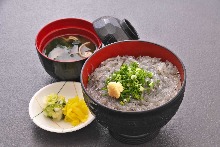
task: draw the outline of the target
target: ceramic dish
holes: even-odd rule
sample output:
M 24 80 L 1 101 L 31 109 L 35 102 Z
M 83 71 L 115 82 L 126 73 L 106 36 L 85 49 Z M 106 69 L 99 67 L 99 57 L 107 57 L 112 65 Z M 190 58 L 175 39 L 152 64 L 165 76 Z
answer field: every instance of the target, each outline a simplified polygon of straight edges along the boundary
M 58 121 L 58 122 L 44 116 L 43 111 L 44 101 L 44 97 L 52 93 L 59 93 L 59 94 L 64 96 L 67 100 L 76 96 L 78 96 L 83 99 L 82 89 L 81 88 L 81 83 L 77 82 L 58 82 L 46 86 L 44 87 L 34 94 L 29 104 L 29 113 L 30 117 L 36 125 L 43 129 L 51 132 L 62 133 L 76 131 L 86 126 L 91 123 L 94 119 L 95 117 L 90 113 L 89 112 L 89 117 L 87 121 L 78 125 L 79 126 L 73 126 L 69 123 L 64 121 L 65 120 Z

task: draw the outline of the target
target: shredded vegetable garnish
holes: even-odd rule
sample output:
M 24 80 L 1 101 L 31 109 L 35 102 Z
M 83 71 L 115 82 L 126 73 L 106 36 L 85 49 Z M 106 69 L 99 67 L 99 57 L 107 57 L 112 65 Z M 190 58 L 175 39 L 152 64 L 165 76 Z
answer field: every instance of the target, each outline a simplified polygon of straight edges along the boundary
M 85 122 L 88 118 L 89 114 L 89 110 L 84 100 L 79 98 L 77 95 L 76 97 L 72 98 L 70 98 L 66 104 L 66 105 L 63 109 L 63 113 L 65 116 L 64 121 L 69 122 L 74 126 L 76 126 L 83 122 Z
M 47 96 L 46 99 L 45 103 L 46 103 L 45 107 L 43 111 L 45 116 L 46 116 L 54 120 L 58 120 L 57 121 L 61 120 L 63 115 L 62 110 L 66 104 L 65 97 L 60 95 L 55 94 L 51 94 Z
M 125 103 L 130 101 L 131 98 L 138 99 L 142 99 L 142 95 L 144 91 L 148 91 L 146 92 L 149 93 L 151 89 L 155 86 L 155 83 L 145 79 L 150 79 L 153 77 L 153 73 L 145 70 L 141 68 L 139 68 L 139 64 L 137 62 L 133 62 L 129 64 L 130 65 L 124 64 L 121 66 L 119 71 L 115 71 L 106 81 L 106 85 L 107 86 L 102 89 L 109 89 L 105 88 L 108 87 L 110 83 L 114 82 L 119 83 L 122 85 L 123 89 L 123 91 L 120 91 L 120 96 L 118 99 L 120 100 L 120 104 L 124 105 Z

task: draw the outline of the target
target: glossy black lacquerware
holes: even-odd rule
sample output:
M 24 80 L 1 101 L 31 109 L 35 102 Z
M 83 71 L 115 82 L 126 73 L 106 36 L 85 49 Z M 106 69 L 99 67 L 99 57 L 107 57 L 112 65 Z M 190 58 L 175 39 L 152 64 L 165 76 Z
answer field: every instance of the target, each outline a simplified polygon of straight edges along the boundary
M 51 76 L 59 80 L 72 80 L 79 81 L 80 73 L 81 73 L 81 69 L 84 63 L 87 58 L 77 61 L 59 61 L 53 60 L 47 57 L 43 52 L 45 47 L 49 42 L 55 38 L 66 35 L 79 35 L 86 38 L 94 43 L 97 47 L 97 49 L 101 48 L 102 43 L 95 32 L 92 23 L 89 22 L 81 19 L 73 18 L 67 18 L 65 19 L 61 19 L 50 23 L 41 29 L 36 38 L 36 47 L 38 55 L 43 66 L 46 72 Z
M 138 40 L 139 38 L 137 31 L 135 29 L 130 22 L 126 19 L 121 20 L 117 18 L 110 16 L 104 16 L 97 19 L 93 22 L 93 26 L 100 39 L 101 39 L 104 45 L 107 45 L 115 42 L 127 40 Z
M 85 63 L 82 69 L 81 74 L 81 81 L 84 97 L 87 104 L 92 113 L 95 115 L 98 122 L 109 130 L 110 134 L 119 141 L 130 144 L 140 144 L 150 140 L 156 137 L 162 127 L 167 124 L 176 113 L 183 99 L 184 95 L 185 88 L 186 82 L 186 72 L 183 64 L 179 58 L 173 53 L 169 50 L 159 45 L 153 43 L 142 41 L 127 41 L 123 42 L 118 42 L 107 46 L 99 50 L 92 55 Z M 109 58 L 119 56 L 128 55 L 137 57 L 140 56 L 148 56 L 160 58 L 164 61 L 167 60 L 174 64 L 178 69 L 180 73 L 182 86 L 180 90 L 176 96 L 171 100 L 167 103 L 157 108 L 150 110 L 146 111 L 134 112 L 124 112 L 111 109 L 97 102 L 87 93 L 86 89 L 89 75 L 99 66 L 101 62 Z

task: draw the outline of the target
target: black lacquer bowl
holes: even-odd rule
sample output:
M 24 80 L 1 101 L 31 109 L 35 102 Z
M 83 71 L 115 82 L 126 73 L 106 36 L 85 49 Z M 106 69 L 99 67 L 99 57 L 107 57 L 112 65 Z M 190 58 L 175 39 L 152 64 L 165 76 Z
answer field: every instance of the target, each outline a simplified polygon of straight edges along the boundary
M 43 27 L 39 32 L 36 37 L 36 49 L 41 63 L 47 73 L 54 78 L 61 80 L 67 81 L 68 80 L 74 80 L 79 81 L 79 79 L 82 67 L 87 58 L 76 61 L 57 61 L 49 58 L 43 53 L 45 47 L 49 42 L 55 38 L 62 36 L 69 35 L 79 35 L 84 37 L 93 42 L 97 47 L 97 49 L 101 48 L 102 44 L 101 40 L 98 37 L 93 27 L 92 23 L 89 22 L 85 20 L 76 18 L 66 18 L 64 19 L 60 19 L 52 22 Z
M 156 44 L 144 41 L 125 41 L 123 42 L 118 42 L 107 46 L 99 50 L 92 55 L 85 63 L 82 69 L 81 74 L 81 81 L 84 97 L 87 104 L 92 113 L 95 115 L 98 122 L 109 130 L 110 134 L 119 141 L 130 144 L 140 144 L 148 141 L 156 137 L 162 127 L 167 124 L 176 113 L 181 103 L 184 96 L 185 87 L 186 83 L 186 72 L 183 64 L 179 58 L 172 52 L 164 47 Z M 138 57 L 139 56 L 147 56 L 161 58 L 162 62 L 168 60 L 177 67 L 180 73 L 182 86 L 180 90 L 176 96 L 171 100 L 165 104 L 157 108 L 150 110 L 146 111 L 134 112 L 124 112 L 111 109 L 97 102 L 87 93 L 86 89 L 89 75 L 99 66 L 101 62 L 109 58 L 118 56 L 118 55 L 122 56 L 127 55 Z

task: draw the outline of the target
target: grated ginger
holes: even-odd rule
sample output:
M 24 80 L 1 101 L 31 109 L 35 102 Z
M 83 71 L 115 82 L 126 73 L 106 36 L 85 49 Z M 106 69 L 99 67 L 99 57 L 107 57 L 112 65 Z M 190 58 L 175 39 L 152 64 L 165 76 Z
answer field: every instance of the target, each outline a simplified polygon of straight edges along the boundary
M 123 87 L 121 83 L 119 82 L 109 82 L 107 86 L 109 96 L 114 97 L 117 99 L 120 97 L 120 93 L 123 91 Z

